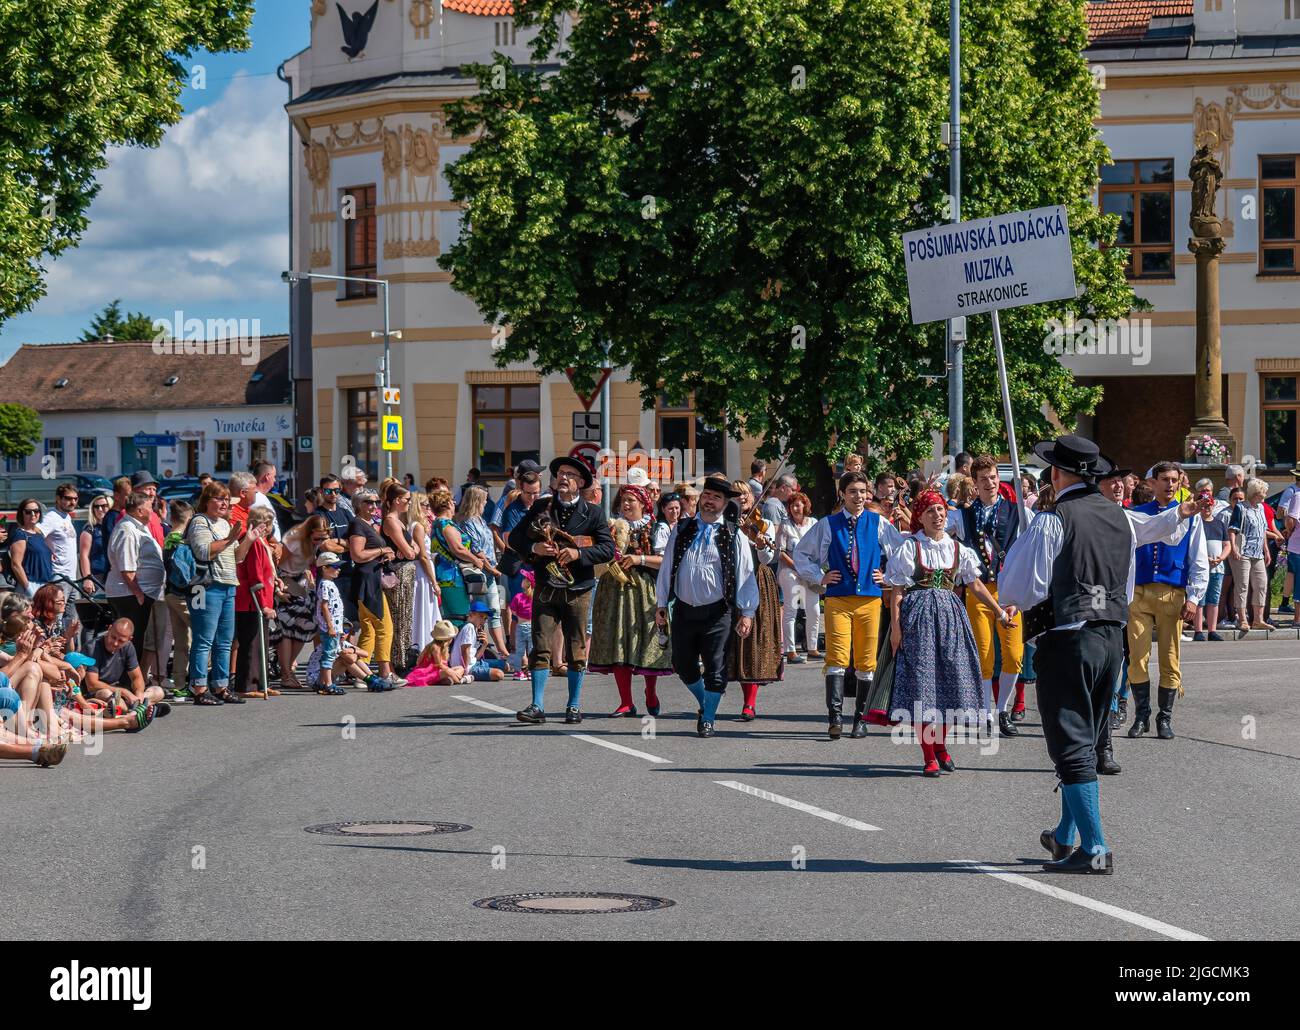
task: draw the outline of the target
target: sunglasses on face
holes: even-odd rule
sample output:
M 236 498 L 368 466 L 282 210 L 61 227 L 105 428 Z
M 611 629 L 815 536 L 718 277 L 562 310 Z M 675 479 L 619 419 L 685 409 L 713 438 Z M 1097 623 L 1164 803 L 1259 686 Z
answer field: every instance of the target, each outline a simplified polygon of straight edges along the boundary
M 23 509 L 22 514 L 27 515 L 35 515 L 39 516 L 41 513 L 40 509 L 34 508 L 29 508 L 27 509 Z
M 321 493 L 328 495 L 333 495 L 339 493 L 339 488 L 322 488 Z

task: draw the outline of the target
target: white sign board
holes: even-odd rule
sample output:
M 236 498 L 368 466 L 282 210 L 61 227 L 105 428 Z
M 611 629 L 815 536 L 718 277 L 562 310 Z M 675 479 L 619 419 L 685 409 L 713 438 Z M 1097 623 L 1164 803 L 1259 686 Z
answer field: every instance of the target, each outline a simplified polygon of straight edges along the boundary
M 400 388 L 394 387 L 385 387 L 383 390 L 383 402 L 385 405 L 396 406 L 400 406 Z
M 902 235 L 913 324 L 917 324 L 1074 297 L 1076 290 L 1066 210 L 1062 205 L 1002 215 L 992 218 L 936 226 Z

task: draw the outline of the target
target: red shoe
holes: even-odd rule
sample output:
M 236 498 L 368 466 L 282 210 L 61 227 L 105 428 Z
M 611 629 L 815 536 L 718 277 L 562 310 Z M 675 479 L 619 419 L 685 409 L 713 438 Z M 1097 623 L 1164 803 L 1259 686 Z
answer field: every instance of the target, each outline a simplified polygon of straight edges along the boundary
M 940 776 L 940 767 L 938 761 L 929 761 L 924 767 L 923 772 L 923 776 L 932 778 L 936 778 Z
M 947 751 L 940 751 L 936 750 L 936 758 L 941 770 L 945 772 L 952 772 L 956 770 L 955 762 Z
M 741 721 L 753 721 L 756 717 L 756 709 L 751 705 L 747 705 L 742 708 L 741 716 L 740 717 Z

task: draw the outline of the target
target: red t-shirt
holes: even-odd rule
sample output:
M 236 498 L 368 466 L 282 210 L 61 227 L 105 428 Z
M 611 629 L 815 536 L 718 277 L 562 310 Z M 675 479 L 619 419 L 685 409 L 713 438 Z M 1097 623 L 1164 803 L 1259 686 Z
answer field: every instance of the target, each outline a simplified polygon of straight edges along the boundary
M 234 502 L 231 506 L 228 520 L 232 525 L 246 523 L 249 515 L 249 508 L 244 506 L 239 502 Z
M 260 608 L 274 608 L 274 599 L 273 595 L 275 572 L 269 549 L 265 542 L 260 540 L 253 543 L 243 561 L 237 562 L 236 569 L 238 582 L 235 599 L 235 611 L 250 612 L 258 610 L 259 605 L 255 604 L 251 588 L 253 584 L 262 583 L 264 587 L 260 593 Z

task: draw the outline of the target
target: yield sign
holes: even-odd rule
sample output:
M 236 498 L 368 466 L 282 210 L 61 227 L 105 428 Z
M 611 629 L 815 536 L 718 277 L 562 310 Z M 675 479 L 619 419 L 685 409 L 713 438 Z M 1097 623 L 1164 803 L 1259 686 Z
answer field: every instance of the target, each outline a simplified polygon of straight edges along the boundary
M 573 367 L 568 367 L 565 372 L 585 411 L 589 411 L 605 383 L 612 373 L 612 368 L 601 369 L 591 392 L 587 395 L 580 392 L 574 384 L 574 376 L 578 370 Z

